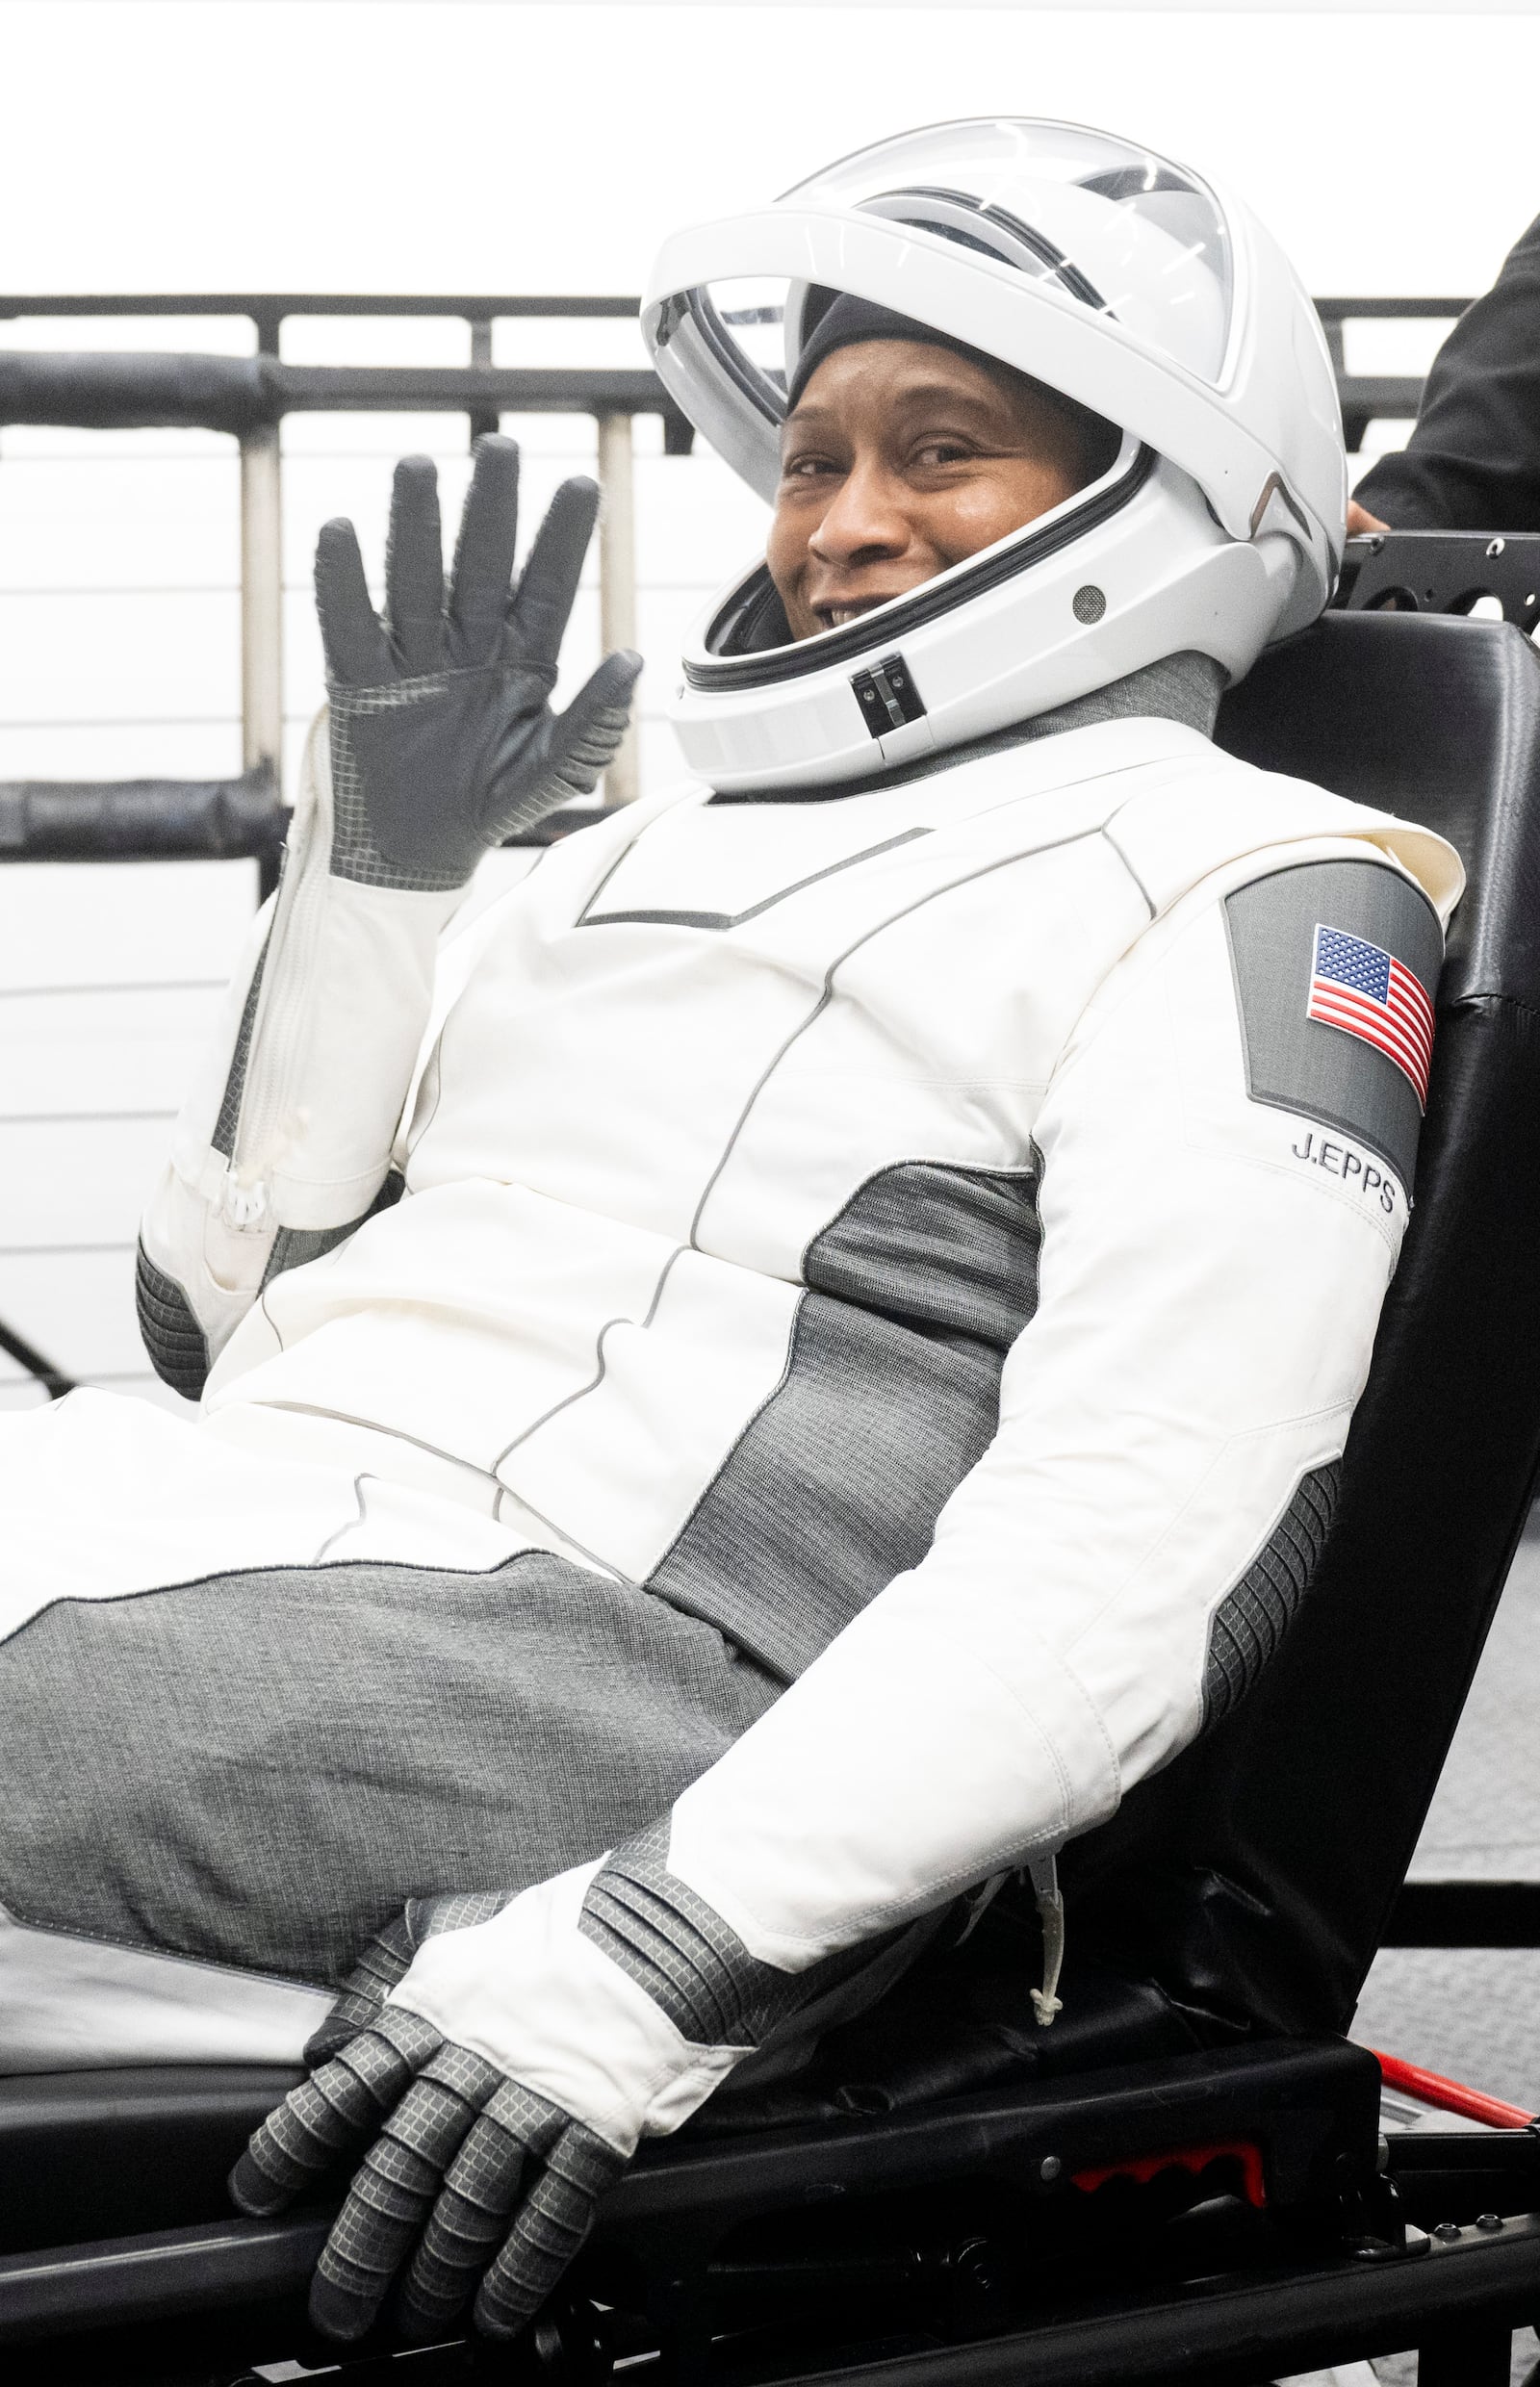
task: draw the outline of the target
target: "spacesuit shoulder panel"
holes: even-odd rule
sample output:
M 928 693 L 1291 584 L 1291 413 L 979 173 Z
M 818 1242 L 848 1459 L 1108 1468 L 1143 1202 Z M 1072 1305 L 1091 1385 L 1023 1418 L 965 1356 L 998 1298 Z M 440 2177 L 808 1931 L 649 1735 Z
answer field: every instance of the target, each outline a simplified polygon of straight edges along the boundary
M 1159 917 L 1203 878 L 1252 852 L 1322 837 L 1356 839 L 1388 856 L 1420 886 L 1445 924 L 1465 886 L 1463 867 L 1452 846 L 1433 833 L 1300 780 L 1263 771 L 1211 749 L 1176 770 L 1162 772 L 1154 784 L 1137 789 L 1109 818 L 1107 832 L 1143 889 L 1153 915 Z
M 1443 932 L 1429 896 L 1402 872 L 1368 856 L 1363 860 L 1310 860 L 1271 871 L 1226 895 L 1224 911 L 1241 1017 L 1248 1093 L 1254 1101 L 1303 1114 L 1365 1142 L 1412 1184 L 1432 1044 L 1433 1002 L 1443 957 Z

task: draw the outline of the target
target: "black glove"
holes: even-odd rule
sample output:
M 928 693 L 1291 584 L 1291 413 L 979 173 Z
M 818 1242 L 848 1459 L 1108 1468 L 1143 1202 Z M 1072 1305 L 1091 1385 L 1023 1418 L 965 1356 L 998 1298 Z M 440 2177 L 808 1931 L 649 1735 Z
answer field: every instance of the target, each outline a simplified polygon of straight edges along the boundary
M 338 519 L 321 527 L 316 560 L 317 603 L 328 672 L 334 875 L 375 886 L 442 892 L 465 885 L 484 851 L 593 790 L 624 737 L 641 657 L 625 652 L 607 657 L 559 716 L 549 706 L 559 653 L 599 504 L 594 482 L 575 477 L 558 489 L 515 589 L 510 588 L 516 542 L 519 451 L 514 441 L 493 435 L 478 442 L 448 595 L 445 590 L 435 467 L 424 456 L 402 459 L 395 475 L 386 575 L 386 619 L 372 611 L 353 525 Z

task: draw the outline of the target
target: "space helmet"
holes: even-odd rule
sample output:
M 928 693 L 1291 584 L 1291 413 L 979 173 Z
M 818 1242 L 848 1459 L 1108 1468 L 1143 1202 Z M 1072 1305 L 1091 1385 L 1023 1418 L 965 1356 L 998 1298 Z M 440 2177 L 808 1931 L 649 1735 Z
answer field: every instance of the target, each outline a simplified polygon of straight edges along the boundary
M 1030 719 L 1182 650 L 1212 656 L 1235 681 L 1270 641 L 1304 628 L 1328 603 L 1341 558 L 1348 491 L 1335 375 L 1314 308 L 1279 246 L 1243 205 L 1159 154 L 1103 132 L 1052 120 L 990 117 L 930 126 L 865 147 L 791 189 L 769 207 L 680 231 L 659 253 L 643 305 L 643 331 L 668 395 L 741 477 L 769 500 L 779 482 L 779 434 L 801 354 L 834 297 L 867 301 L 1041 382 L 1121 433 L 1111 467 L 1045 515 L 860 618 L 794 642 L 761 560 L 712 603 L 689 637 L 672 714 L 689 766 L 724 791 L 854 781 Z

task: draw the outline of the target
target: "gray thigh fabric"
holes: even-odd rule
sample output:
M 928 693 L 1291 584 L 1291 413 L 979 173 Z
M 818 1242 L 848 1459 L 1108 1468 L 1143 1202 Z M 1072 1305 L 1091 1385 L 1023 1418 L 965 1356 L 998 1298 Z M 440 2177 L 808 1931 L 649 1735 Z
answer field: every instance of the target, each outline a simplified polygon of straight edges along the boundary
M 715 1629 L 641 1591 L 536 1552 L 482 1575 L 368 1561 L 228 1575 L 115 1601 L 56 1603 L 0 1647 L 0 1904 L 22 1920 L 329 1984 L 345 1971 L 367 1938 L 415 1894 L 523 1886 L 603 1852 L 657 1815 L 773 1703 L 783 1683 L 736 1653 Z

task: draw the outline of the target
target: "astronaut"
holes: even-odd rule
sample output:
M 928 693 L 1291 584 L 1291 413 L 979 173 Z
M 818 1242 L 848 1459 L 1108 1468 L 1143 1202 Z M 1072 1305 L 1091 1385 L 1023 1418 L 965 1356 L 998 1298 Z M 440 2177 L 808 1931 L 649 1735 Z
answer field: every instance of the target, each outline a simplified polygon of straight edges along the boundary
M 90 1392 L 9 1428 L 0 1723 L 9 1808 L 0 1852 L 0 2044 L 10 2065 L 310 2055 L 315 2070 L 255 2136 L 232 2185 L 253 2213 L 362 2162 L 316 2278 L 317 2321 L 355 2336 L 392 2296 L 408 2329 L 515 2331 L 550 2290 L 642 2136 L 675 2130 L 732 2070 L 888 1980 L 959 1896 L 1024 1867 L 1045 1912 L 1044 2028 L 1055 2012 L 1056 1853 L 1244 1695 L 1306 1595 L 1411 1202 L 1454 855 L 1424 830 L 1234 761 L 1210 742 L 1219 692 L 1327 602 L 1344 534 L 1345 466 L 1330 367 L 1309 303 L 1267 233 L 1188 170 L 1108 135 L 991 119 L 919 131 L 858 153 L 757 214 L 684 232 L 663 250 L 643 313 L 657 370 L 684 412 L 775 509 L 767 554 L 712 607 L 685 655 L 674 718 L 694 779 L 546 849 L 530 876 L 455 935 L 451 920 L 482 851 L 594 785 L 623 731 L 636 658 L 609 657 L 563 715 L 548 706 L 593 497 L 562 492 L 511 598 L 514 451 L 482 445 L 447 601 L 427 468 L 398 475 L 384 622 L 374 617 L 348 526 L 323 531 L 317 578 L 330 680 L 283 872 L 142 1226 L 141 1318 L 159 1368 L 201 1404 L 196 1424 Z

